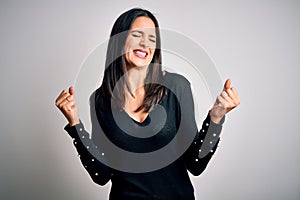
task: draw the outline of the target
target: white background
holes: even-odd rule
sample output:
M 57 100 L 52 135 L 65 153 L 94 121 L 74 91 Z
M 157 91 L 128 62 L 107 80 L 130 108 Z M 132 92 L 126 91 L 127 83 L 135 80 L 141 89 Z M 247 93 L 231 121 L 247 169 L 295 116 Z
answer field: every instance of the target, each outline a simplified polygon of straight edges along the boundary
M 0 2 L 0 63 L 1 69 L 0 78 L 1 100 L 0 109 L 1 117 L 0 162 L 0 199 L 9 199 L 78 200 L 107 199 L 110 185 L 101 187 L 93 183 L 81 165 L 70 138 L 63 129 L 66 121 L 53 103 L 61 90 L 75 83 L 82 64 L 92 50 L 107 39 L 114 21 L 123 12 L 133 7 L 147 8 L 155 14 L 163 28 L 177 31 L 191 38 L 205 49 L 215 63 L 223 81 L 230 76 L 240 95 L 241 106 L 228 115 L 224 127 L 220 147 L 203 174 L 193 179 L 197 199 L 216 200 L 222 199 L 263 200 L 300 199 L 300 176 L 299 172 L 300 162 L 300 133 L 298 128 L 300 107 L 299 101 L 300 93 L 298 80 L 300 60 L 300 1 L 285 0 L 241 1 L 143 1 L 78 1 L 1 1 Z

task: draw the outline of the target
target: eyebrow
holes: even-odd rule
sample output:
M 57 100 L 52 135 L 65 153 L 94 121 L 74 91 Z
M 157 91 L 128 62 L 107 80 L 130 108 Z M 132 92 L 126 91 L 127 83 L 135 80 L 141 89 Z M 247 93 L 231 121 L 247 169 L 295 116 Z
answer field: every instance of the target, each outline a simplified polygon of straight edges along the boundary
M 136 33 L 144 34 L 144 32 L 140 30 L 132 30 L 131 33 L 138 32 Z M 156 36 L 152 34 L 151 34 L 148 36 L 156 39 Z

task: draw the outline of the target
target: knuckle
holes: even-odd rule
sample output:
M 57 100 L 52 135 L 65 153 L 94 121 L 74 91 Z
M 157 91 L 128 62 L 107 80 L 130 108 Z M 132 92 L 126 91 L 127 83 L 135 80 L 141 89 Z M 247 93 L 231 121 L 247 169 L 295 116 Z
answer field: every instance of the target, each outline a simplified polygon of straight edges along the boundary
M 63 104 L 62 109 L 66 111 L 67 109 L 68 111 L 68 106 L 66 105 L 64 105 Z
M 62 109 L 63 107 L 62 103 L 61 105 L 60 103 L 58 106 L 59 109 Z

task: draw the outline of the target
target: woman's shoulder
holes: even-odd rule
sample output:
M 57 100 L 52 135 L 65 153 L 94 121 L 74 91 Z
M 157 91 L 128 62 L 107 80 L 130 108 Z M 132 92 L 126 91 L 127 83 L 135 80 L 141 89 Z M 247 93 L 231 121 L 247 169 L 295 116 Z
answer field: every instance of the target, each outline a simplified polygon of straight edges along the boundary
M 180 89 L 182 90 L 188 86 L 190 86 L 190 83 L 188 79 L 183 75 L 178 73 L 166 71 L 164 71 L 164 82 L 166 87 L 176 89 Z
M 110 98 L 107 98 L 107 96 L 103 91 L 101 87 L 94 91 L 90 97 L 90 106 L 94 108 L 98 112 L 102 112 L 108 109 L 110 105 Z

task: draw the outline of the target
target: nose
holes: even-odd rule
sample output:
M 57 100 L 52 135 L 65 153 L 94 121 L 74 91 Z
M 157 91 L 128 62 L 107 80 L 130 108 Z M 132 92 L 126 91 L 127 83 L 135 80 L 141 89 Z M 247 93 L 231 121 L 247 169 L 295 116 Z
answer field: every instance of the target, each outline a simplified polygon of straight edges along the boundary
M 149 47 L 149 43 L 145 37 L 144 35 L 142 38 L 141 36 L 140 44 L 139 42 L 140 46 L 142 46 L 144 48 L 145 48 Z

